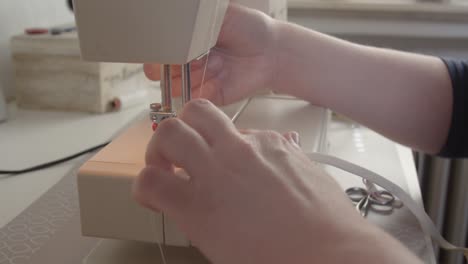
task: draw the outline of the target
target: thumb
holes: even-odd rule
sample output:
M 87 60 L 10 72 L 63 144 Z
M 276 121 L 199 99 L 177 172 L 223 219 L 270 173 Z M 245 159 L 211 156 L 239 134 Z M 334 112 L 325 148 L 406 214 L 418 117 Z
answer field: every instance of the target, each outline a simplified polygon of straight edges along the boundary
M 142 170 L 139 176 L 134 183 L 133 188 L 133 195 L 135 200 L 143 206 L 155 211 L 168 213 L 170 215 L 176 214 L 184 209 L 187 205 L 189 201 L 189 180 L 178 175 L 174 172 L 165 170 L 157 167 L 147 167 Z

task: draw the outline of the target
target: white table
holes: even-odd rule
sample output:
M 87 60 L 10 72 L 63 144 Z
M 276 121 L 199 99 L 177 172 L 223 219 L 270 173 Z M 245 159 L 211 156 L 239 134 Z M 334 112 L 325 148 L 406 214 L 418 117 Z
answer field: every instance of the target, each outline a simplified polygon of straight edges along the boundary
M 19 169 L 61 158 L 107 141 L 141 112 L 144 108 L 136 108 L 117 113 L 102 115 L 16 110 L 14 106 L 10 106 L 10 120 L 5 123 L 0 123 L 0 169 L 7 170 Z M 355 125 L 350 122 L 343 120 L 334 119 L 329 130 L 329 153 L 353 162 L 368 168 L 387 177 L 408 191 L 416 201 L 422 204 L 418 180 L 412 157 L 411 150 L 394 143 L 370 130 Z M 4 226 L 36 200 L 67 173 L 84 160 L 77 159 L 46 170 L 17 176 L 0 178 L 0 227 Z M 428 263 L 435 263 L 434 254 L 429 238 L 422 233 L 415 220 L 406 209 L 402 209 L 389 216 L 368 215 L 370 220 L 402 240 L 409 247 Z M 361 184 L 360 179 L 332 168 L 327 168 L 331 175 L 345 188 Z
M 44 112 L 21 110 L 17 110 L 14 105 L 10 105 L 9 110 L 10 119 L 5 123 L 0 123 L 0 170 L 16 170 L 62 158 L 103 143 L 110 140 L 112 136 L 125 126 L 141 112 L 144 108 L 136 108 L 121 112 L 103 115 L 94 115 L 83 113 Z M 81 163 L 81 159 L 77 159 L 49 169 L 12 177 L 0 177 L 0 227 L 5 225 L 37 199 L 74 167 Z

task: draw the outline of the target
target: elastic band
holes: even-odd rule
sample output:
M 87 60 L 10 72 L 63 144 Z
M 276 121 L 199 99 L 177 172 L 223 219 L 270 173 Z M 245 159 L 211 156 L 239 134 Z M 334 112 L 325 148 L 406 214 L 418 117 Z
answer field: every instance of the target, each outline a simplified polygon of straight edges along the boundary
M 455 246 L 446 240 L 439 232 L 430 218 L 422 208 L 401 188 L 397 185 L 384 177 L 362 167 L 338 158 L 332 156 L 316 153 L 310 153 L 306 155 L 312 161 L 332 166 L 356 175 L 365 179 L 383 188 L 388 191 L 396 197 L 401 200 L 404 205 L 410 210 L 412 214 L 416 217 L 424 232 L 431 235 L 435 242 L 442 248 L 449 251 L 463 252 L 464 255 L 468 262 L 468 248 L 459 247 Z

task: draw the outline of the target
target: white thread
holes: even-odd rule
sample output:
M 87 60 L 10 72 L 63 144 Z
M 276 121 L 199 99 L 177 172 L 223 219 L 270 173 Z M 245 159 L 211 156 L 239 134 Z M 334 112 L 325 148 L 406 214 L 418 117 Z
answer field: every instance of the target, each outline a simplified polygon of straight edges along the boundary
M 85 264 L 89 263 L 88 262 L 88 259 L 101 244 L 102 244 L 103 240 L 104 239 L 101 239 L 83 259 L 82 263 Z
M 156 238 L 158 237 L 157 232 L 156 216 L 154 215 L 157 214 L 152 212 L 150 213 L 149 214 L 149 218 L 151 219 L 149 219 L 153 235 L 152 236 Z
M 211 34 L 210 39 L 208 45 L 212 42 L 215 34 L 215 28 L 216 22 L 218 18 L 219 1 L 216 1 L 215 12 L 215 14 L 213 24 L 211 30 Z M 206 55 L 206 61 L 204 67 L 200 88 L 200 97 L 202 94 L 204 86 L 204 82 L 206 75 L 208 63 L 209 61 L 210 51 L 209 49 Z
M 208 45 L 212 42 L 215 34 L 215 28 L 216 22 L 218 18 L 219 1 L 217 0 L 216 3 L 215 10 L 215 14 L 213 24 L 211 30 L 211 34 L 210 39 Z M 200 94 L 201 96 L 204 86 L 204 82 L 207 70 L 208 62 L 209 60 L 210 50 L 208 50 L 209 46 L 207 48 L 208 51 L 206 55 L 206 61 L 204 67 L 200 88 Z M 158 243 L 159 248 L 163 262 L 163 264 L 167 264 L 163 248 L 161 244 L 162 243 Z
M 150 221 L 152 224 L 153 237 L 157 238 L 158 236 L 156 218 L 156 213 L 151 213 L 149 214 L 150 218 Z M 164 252 L 162 245 L 162 243 L 165 243 L 164 238 L 164 234 L 163 236 L 163 241 L 158 243 L 157 242 L 160 251 L 161 257 L 163 264 L 167 264 L 166 258 Z M 162 226 L 163 230 L 163 234 L 164 232 L 164 224 Z M 163 218 L 164 216 L 161 212 L 161 217 Z
M 161 255 L 161 259 L 162 257 L 163 264 L 167 264 L 165 255 L 163 249 L 163 248 L 161 244 L 162 243 L 158 243 L 159 248 Z
M 385 178 L 369 170 L 354 164 L 332 156 L 316 153 L 309 153 L 307 155 L 311 161 L 317 162 L 335 167 L 363 178 L 385 189 L 401 200 L 403 203 L 417 219 L 423 230 L 426 234 L 430 234 L 431 236 L 440 247 L 449 251 L 454 251 L 463 252 L 468 261 L 468 248 L 459 247 L 455 246 L 442 237 L 432 221 L 422 208 L 402 189 L 397 185 Z
M 153 237 L 157 238 L 158 236 L 158 234 L 157 229 L 158 231 L 156 220 L 156 213 L 150 213 L 149 216 L 152 230 L 153 236 Z M 165 243 L 163 242 L 165 241 L 157 243 L 161 254 L 161 257 L 163 264 L 167 264 L 167 263 L 164 252 L 162 247 L 162 243 Z M 161 217 L 164 217 L 162 213 L 161 212 Z M 164 241 L 164 236 L 163 235 L 163 239 Z M 164 224 L 162 227 L 164 228 Z M 162 231 L 164 232 L 164 230 Z

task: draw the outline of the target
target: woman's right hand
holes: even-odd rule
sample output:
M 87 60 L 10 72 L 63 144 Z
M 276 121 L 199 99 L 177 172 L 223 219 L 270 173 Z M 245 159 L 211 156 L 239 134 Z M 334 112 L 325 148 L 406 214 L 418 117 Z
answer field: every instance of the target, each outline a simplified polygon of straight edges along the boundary
M 212 263 L 236 264 L 241 263 L 272 264 L 295 263 L 341 263 L 356 264 L 374 262 L 383 263 L 420 263 L 410 252 L 394 239 L 365 220 L 358 214 L 338 184 L 318 165 L 311 162 L 298 145 L 298 135 L 293 133 L 283 135 L 270 131 L 238 131 L 227 116 L 207 100 L 193 100 L 185 105 L 178 118 L 162 121 L 148 145 L 146 156 L 146 165 L 135 182 L 133 191 L 135 199 L 141 204 L 155 211 L 162 211 Z
M 276 25 L 275 20 L 260 12 L 239 5 L 231 4 L 227 11 L 217 44 L 210 52 L 204 78 L 206 58 L 192 62 L 192 92 L 195 98 L 205 98 L 218 105 L 226 105 L 245 98 L 259 90 L 271 88 L 276 74 Z M 147 77 L 155 81 L 160 80 L 160 64 L 145 64 L 144 68 Z M 173 67 L 173 94 L 179 97 L 181 82 L 180 67 Z

